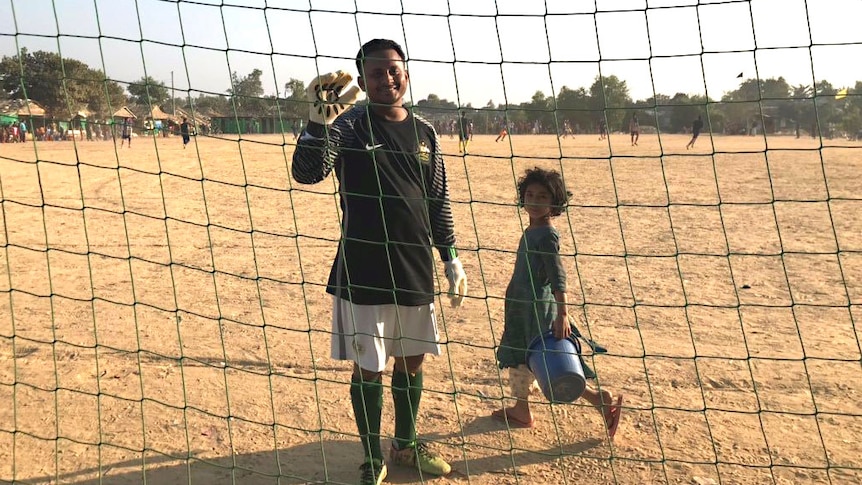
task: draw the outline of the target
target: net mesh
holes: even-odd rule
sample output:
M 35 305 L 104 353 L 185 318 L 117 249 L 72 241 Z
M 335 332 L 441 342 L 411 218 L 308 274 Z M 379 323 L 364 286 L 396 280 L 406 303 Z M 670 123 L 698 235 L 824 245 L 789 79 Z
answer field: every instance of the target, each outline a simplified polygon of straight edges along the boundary
M 464 307 L 451 310 L 444 295 L 437 304 L 443 355 L 427 361 L 418 434 L 453 465 L 452 480 L 476 483 L 850 483 L 862 480 L 857 438 L 862 433 L 860 328 L 862 288 L 862 198 L 859 81 L 822 81 L 817 67 L 834 58 L 857 59 L 862 41 L 834 17 L 855 12 L 853 4 L 761 1 L 592 3 L 390 2 L 28 1 L 6 0 L 0 20 L 3 143 L 0 147 L 0 401 L 0 481 L 18 483 L 354 483 L 362 457 L 349 394 L 351 365 L 329 358 L 331 301 L 324 289 L 341 232 L 337 184 L 298 185 L 290 176 L 290 159 L 307 115 L 304 79 L 335 69 L 351 70 L 360 41 L 391 36 L 408 51 L 413 110 L 435 124 L 445 153 L 460 255 L 471 283 Z M 600 414 L 587 403 L 551 404 L 538 392 L 530 397 L 537 427 L 517 430 L 490 419 L 492 411 L 513 404 L 507 373 L 498 369 L 494 352 L 503 330 L 503 306 L 519 237 L 529 221 L 516 205 L 518 177 L 535 165 L 560 171 L 573 195 L 566 213 L 556 219 L 572 311 L 583 333 L 608 347 L 608 354 L 585 356 L 598 375 L 596 386 L 625 397 L 622 425 L 610 443 Z M 383 443 L 394 434 L 389 378 L 384 378 Z M 390 468 L 390 479 L 408 484 L 425 480 L 413 470 Z M 465 148 L 457 138 L 461 113 L 473 123 L 473 138 Z M 765 17 L 784 14 L 784 29 L 763 28 Z M 693 118 L 703 118 L 703 133 L 690 148 Z M 639 115 L 639 138 L 631 137 L 631 115 Z M 183 118 L 190 122 L 188 145 L 181 140 Z M 781 76 L 802 64 L 804 77 Z

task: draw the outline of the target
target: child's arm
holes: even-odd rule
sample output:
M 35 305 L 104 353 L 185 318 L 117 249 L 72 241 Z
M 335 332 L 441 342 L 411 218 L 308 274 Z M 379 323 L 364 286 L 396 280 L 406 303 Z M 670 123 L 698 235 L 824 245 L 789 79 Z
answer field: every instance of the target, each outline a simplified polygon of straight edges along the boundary
M 566 273 L 560 256 L 559 235 L 555 229 L 551 229 L 549 237 L 541 243 L 540 252 L 543 253 L 544 266 L 551 284 L 551 288 L 555 298 L 557 313 L 553 323 L 553 330 L 556 338 L 567 338 L 571 335 L 571 330 L 568 323 L 568 311 L 566 287 Z
M 564 291 L 554 291 L 554 296 L 556 301 L 557 315 L 553 324 L 553 329 L 555 337 L 559 339 L 569 338 L 571 334 L 571 328 L 568 321 L 568 316 L 567 293 Z

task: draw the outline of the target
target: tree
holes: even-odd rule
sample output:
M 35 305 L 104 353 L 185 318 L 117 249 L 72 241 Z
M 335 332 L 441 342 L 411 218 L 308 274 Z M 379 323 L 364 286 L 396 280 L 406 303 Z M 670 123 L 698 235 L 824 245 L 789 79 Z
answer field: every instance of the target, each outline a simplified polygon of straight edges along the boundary
M 740 83 L 739 89 L 724 94 L 718 107 L 726 116 L 725 128 L 728 134 L 737 134 L 750 133 L 754 123 L 761 120 L 760 100 L 762 99 L 761 87 L 758 79 L 750 78 Z
M 556 122 L 554 114 L 554 110 L 556 106 L 556 100 L 552 97 L 548 97 L 541 91 L 536 91 L 532 97 L 530 103 L 521 103 L 521 107 L 525 112 L 528 122 L 532 125 L 536 120 L 540 122 L 542 131 L 547 132 L 553 132 L 556 128 Z
M 231 75 L 231 88 L 227 90 L 237 114 L 249 116 L 260 116 L 266 114 L 270 104 L 263 99 L 264 91 L 261 80 L 263 72 L 259 69 L 254 69 L 250 74 L 244 77 L 239 77 L 235 70 Z
M 102 70 L 93 70 L 83 62 L 73 59 L 63 59 L 57 54 L 45 51 L 30 52 L 23 47 L 17 56 L 4 56 L 0 62 L 0 88 L 8 97 L 16 99 L 33 99 L 42 104 L 51 116 L 63 118 L 70 115 L 82 105 L 98 115 L 103 116 L 110 115 L 109 111 L 123 105 L 127 102 L 123 89 L 119 84 L 106 78 Z
M 233 111 L 229 100 L 226 96 L 218 95 L 212 95 L 200 94 L 199 96 L 190 98 L 190 107 L 192 111 L 202 113 L 208 116 L 216 115 L 220 116 L 224 116 Z
M 850 94 L 845 99 L 838 102 L 844 104 L 844 116 L 842 117 L 841 126 L 845 133 L 854 138 L 859 131 L 862 130 L 862 95 L 862 81 L 857 81 L 852 89 L 848 90 Z
M 791 98 L 788 102 L 788 106 L 783 114 L 794 122 L 794 130 L 809 130 L 814 123 L 814 111 L 813 88 L 809 85 L 800 84 L 792 87 L 790 95 Z
M 597 76 L 594 82 L 589 89 L 590 95 L 590 106 L 596 113 L 597 118 L 602 116 L 606 117 L 608 124 L 608 129 L 627 129 L 627 126 L 623 126 L 627 118 L 626 108 L 632 106 L 632 102 L 626 82 L 619 80 L 614 74 L 606 77 L 601 76 Z
M 308 115 L 308 103 L 306 97 L 306 87 L 304 82 L 295 78 L 291 78 L 284 86 L 285 98 L 285 102 L 282 108 L 282 117 L 288 119 L 305 119 Z
M 139 80 L 128 85 L 127 89 L 130 95 L 130 102 L 145 106 L 163 106 L 170 98 L 170 94 L 168 89 L 163 82 L 158 81 L 149 76 L 145 76 Z
M 833 136 L 833 129 L 835 124 L 842 122 L 843 112 L 843 102 L 841 105 L 834 99 L 837 90 L 829 81 L 823 80 L 816 83 L 814 87 L 814 95 L 816 122 L 816 128 L 820 134 L 823 134 L 830 138 Z M 815 127 L 812 127 L 813 134 Z
M 656 94 L 644 100 L 639 100 L 634 104 L 640 107 L 645 116 L 641 123 L 651 124 L 654 123 L 658 131 L 667 132 L 672 132 L 671 125 L 671 119 L 675 110 L 675 106 L 667 106 L 672 104 L 671 97 L 663 94 Z
M 705 123 L 707 122 L 706 111 L 707 97 L 700 95 L 691 96 L 684 93 L 678 93 L 665 103 L 670 105 L 670 114 L 667 127 L 661 126 L 662 129 L 672 133 L 680 133 L 690 129 L 693 120 L 699 116 L 703 117 Z
M 595 125 L 594 114 L 589 110 L 590 104 L 589 96 L 583 87 L 573 90 L 564 85 L 557 96 L 557 122 L 561 124 L 563 120 L 568 120 L 573 127 L 578 126 L 585 128 Z
M 435 94 L 431 93 L 426 98 L 416 102 L 416 112 L 429 119 L 434 120 L 441 120 L 451 118 L 457 116 L 458 108 L 457 104 L 442 98 Z
M 128 101 L 122 86 L 115 82 L 105 79 L 102 71 L 94 71 L 90 74 L 94 77 L 90 85 L 92 89 L 88 94 L 84 101 L 88 109 L 98 117 L 101 118 L 110 117 L 112 113 L 127 103 Z

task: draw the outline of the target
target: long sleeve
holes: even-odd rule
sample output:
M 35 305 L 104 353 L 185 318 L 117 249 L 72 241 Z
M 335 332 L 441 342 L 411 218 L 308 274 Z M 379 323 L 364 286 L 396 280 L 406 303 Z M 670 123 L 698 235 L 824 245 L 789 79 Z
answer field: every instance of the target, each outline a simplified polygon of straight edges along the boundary
M 335 121 L 328 129 L 323 125 L 316 123 L 310 122 L 299 138 L 292 158 L 292 177 L 298 182 L 304 184 L 314 184 L 322 181 L 332 172 L 340 155 L 342 147 L 348 146 L 351 140 L 352 127 L 357 115 L 361 116 L 361 111 L 354 107 L 341 115 Z
M 439 140 L 435 132 L 430 182 L 428 190 L 428 205 L 433 241 L 443 261 L 449 261 L 452 257 L 450 250 L 455 244 L 454 222 L 451 209 L 445 163 L 441 153 Z
M 556 291 L 565 292 L 567 288 L 567 276 L 560 256 L 559 235 L 557 231 L 553 229 L 547 236 L 542 239 L 536 252 L 541 260 L 552 291 Z

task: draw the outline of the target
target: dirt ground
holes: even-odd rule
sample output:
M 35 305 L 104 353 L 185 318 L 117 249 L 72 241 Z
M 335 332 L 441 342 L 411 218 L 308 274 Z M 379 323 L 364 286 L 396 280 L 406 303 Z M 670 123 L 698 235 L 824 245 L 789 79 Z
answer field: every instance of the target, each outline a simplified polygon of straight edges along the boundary
M 439 304 L 444 355 L 428 360 L 419 430 L 453 464 L 454 472 L 431 483 L 513 484 L 571 483 L 780 484 L 862 482 L 859 438 L 862 434 L 862 145 L 847 141 L 751 137 L 701 137 L 695 150 L 684 150 L 688 137 L 643 135 L 637 148 L 619 133 L 609 143 L 589 134 L 559 141 L 553 136 L 515 136 L 501 144 L 491 136 L 476 136 L 466 157 L 458 155 L 457 140 L 443 138 L 460 251 L 470 282 L 469 297 L 458 311 Z M 329 359 L 329 298 L 323 290 L 339 234 L 334 180 L 302 187 L 288 177 L 293 138 L 271 135 L 227 139 L 197 137 L 185 151 L 179 139 L 136 138 L 130 150 L 104 141 L 0 145 L 0 187 L 2 194 L 0 284 L 0 403 L 0 482 L 97 484 L 257 484 L 354 483 L 361 457 L 348 391 L 350 365 Z M 573 196 L 568 212 L 558 219 L 574 312 L 588 331 L 611 352 L 592 361 L 603 386 L 626 397 L 623 422 L 611 447 L 597 412 L 582 403 L 552 406 L 536 395 L 536 428 L 509 430 L 489 417 L 509 389 L 494 363 L 494 346 L 502 331 L 503 297 L 524 219 L 515 206 L 515 177 L 534 164 L 561 169 Z M 389 483 L 421 483 L 416 471 L 391 468 Z M 383 434 L 393 434 L 393 410 L 386 392 Z

